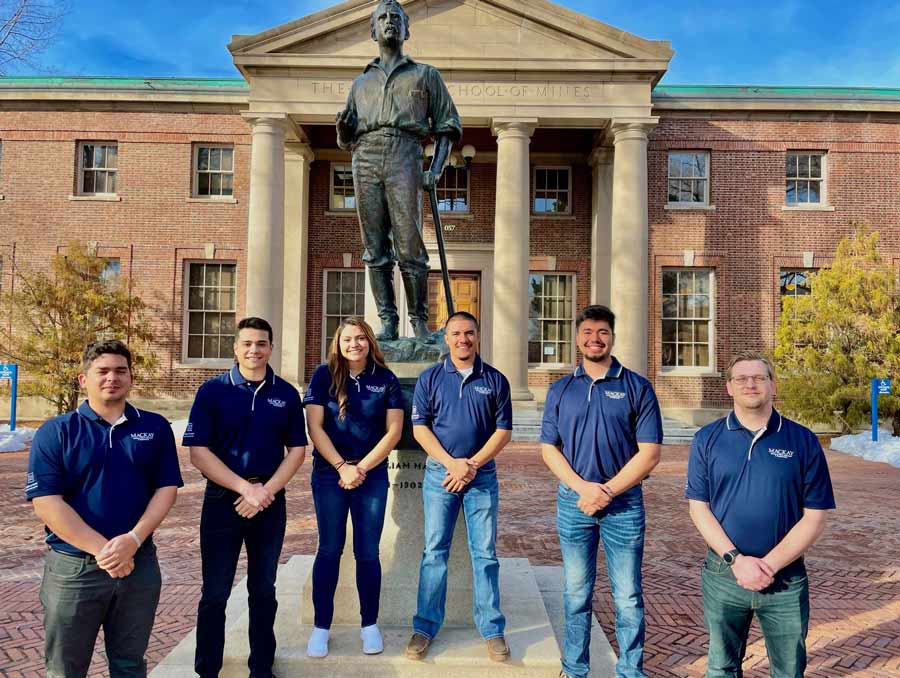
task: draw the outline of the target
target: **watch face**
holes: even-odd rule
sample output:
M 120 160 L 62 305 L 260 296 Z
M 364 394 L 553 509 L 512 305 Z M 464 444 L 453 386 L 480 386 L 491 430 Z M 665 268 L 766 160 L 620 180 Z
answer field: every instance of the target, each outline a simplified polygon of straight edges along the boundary
M 735 559 L 735 554 L 730 551 L 723 554 L 723 561 L 729 566 L 733 564 Z

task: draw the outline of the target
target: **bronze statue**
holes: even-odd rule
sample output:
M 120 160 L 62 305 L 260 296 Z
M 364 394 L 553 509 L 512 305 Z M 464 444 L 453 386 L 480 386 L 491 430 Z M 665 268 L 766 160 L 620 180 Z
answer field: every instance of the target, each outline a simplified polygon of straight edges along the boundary
M 409 18 L 397 0 L 382 0 L 371 15 L 371 36 L 378 44 L 380 53 L 353 82 L 345 109 L 337 114 L 336 123 L 339 148 L 352 150 L 352 167 L 357 208 L 364 248 L 363 260 L 367 266 L 382 328 L 379 340 L 398 339 L 398 318 L 393 281 L 394 261 L 399 262 L 414 332 L 417 338 L 427 337 L 427 303 L 428 257 L 422 238 L 422 189 L 432 190 L 439 180 L 453 145 L 463 135 L 458 113 L 438 70 L 431 66 L 417 63 L 403 53 L 403 44 L 409 37 Z M 429 169 L 423 172 L 422 140 L 430 136 L 435 138 L 435 153 Z

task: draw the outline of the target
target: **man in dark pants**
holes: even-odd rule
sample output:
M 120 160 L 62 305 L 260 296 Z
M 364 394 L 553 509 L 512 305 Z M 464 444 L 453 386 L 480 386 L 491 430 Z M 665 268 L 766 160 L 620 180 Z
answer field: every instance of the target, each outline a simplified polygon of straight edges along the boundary
M 44 612 L 46 674 L 51 678 L 79 678 L 87 675 L 99 629 L 103 627 L 110 678 L 146 676 L 145 655 L 159 598 L 161 577 L 152 535 L 175 502 L 178 487 L 183 486 L 171 425 L 160 415 L 136 409 L 126 401 L 132 385 L 131 353 L 122 341 L 111 340 L 93 343 L 85 349 L 79 381 L 89 397 L 77 410 L 47 421 L 38 431 L 31 445 L 26 494 L 39 518 L 44 522 L 48 547 L 40 594 Z
M 413 327 L 416 337 L 427 336 L 427 299 L 428 257 L 422 238 L 422 188 L 428 190 L 438 182 L 453 144 L 463 135 L 458 114 L 439 72 L 432 66 L 417 63 L 403 54 L 403 42 L 409 38 L 408 17 L 398 2 L 384 0 L 376 6 L 371 18 L 371 36 L 378 44 L 380 54 L 352 84 L 346 107 L 337 117 L 338 146 L 353 150 L 352 165 L 356 200 L 364 248 L 363 259 L 367 266 L 382 328 L 379 340 L 392 340 L 398 337 L 398 318 L 393 281 L 395 254 L 398 259 Z M 422 138 L 435 136 L 435 154 L 429 170 L 423 173 Z
M 266 320 L 251 317 L 240 320 L 234 346 L 236 363 L 229 371 L 203 383 L 197 394 L 184 437 L 184 445 L 190 446 L 191 461 L 207 479 L 200 526 L 203 587 L 198 610 L 195 670 L 203 678 L 217 677 L 223 663 L 226 608 L 242 544 L 247 550 L 250 655 L 248 661 L 251 678 L 271 678 L 276 646 L 274 625 L 277 608 L 275 581 L 286 525 L 284 488 L 302 464 L 307 443 L 301 399 L 294 387 L 274 374 L 268 364 L 272 351 L 272 328 Z
M 685 496 L 689 501 L 691 518 L 708 545 L 701 578 L 705 624 L 710 635 L 707 677 L 740 676 L 752 616 L 757 615 L 765 640 L 772 677 L 803 678 L 807 662 L 805 642 L 809 619 L 809 587 L 803 556 L 824 530 L 827 510 L 836 508 L 827 463 L 818 439 L 809 429 L 782 416 L 772 407 L 776 391 L 773 365 L 763 353 L 749 352 L 735 355 L 726 372 L 726 389 L 734 404 L 733 412 L 697 431 L 691 447 Z

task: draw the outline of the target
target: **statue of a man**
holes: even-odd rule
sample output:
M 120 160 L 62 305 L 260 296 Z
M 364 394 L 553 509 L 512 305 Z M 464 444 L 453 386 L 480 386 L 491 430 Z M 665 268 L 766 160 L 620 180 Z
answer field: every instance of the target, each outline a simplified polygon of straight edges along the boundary
M 398 338 L 398 318 L 393 281 L 394 262 L 399 261 L 413 329 L 417 337 L 427 336 L 427 304 L 428 256 L 422 238 L 422 188 L 428 190 L 438 182 L 453 145 L 463 135 L 458 113 L 438 70 L 431 66 L 417 63 L 403 53 L 403 44 L 409 37 L 409 18 L 397 0 L 382 0 L 371 15 L 371 36 L 379 45 L 379 54 L 354 81 L 344 110 L 338 113 L 336 123 L 339 148 L 352 150 L 352 166 L 357 208 L 364 248 L 363 259 L 367 266 L 382 328 L 379 339 L 389 340 Z M 429 170 L 423 171 L 422 139 L 430 136 L 435 138 L 435 153 Z

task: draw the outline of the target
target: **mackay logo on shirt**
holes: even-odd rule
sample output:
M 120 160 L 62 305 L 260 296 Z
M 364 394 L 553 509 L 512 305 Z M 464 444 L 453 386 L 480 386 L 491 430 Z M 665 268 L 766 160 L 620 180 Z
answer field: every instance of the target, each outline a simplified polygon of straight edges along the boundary
M 131 433 L 131 439 L 141 442 L 148 442 L 154 439 L 154 432 L 143 432 L 141 433 Z
M 793 457 L 795 453 L 793 450 L 780 449 L 776 448 L 769 448 L 769 454 L 777 458 L 784 459 L 789 459 Z
M 475 385 L 474 387 L 475 391 L 482 395 L 489 395 L 492 393 L 492 389 L 488 387 Z
M 273 406 L 279 408 L 283 408 L 287 405 L 286 401 L 280 399 L 274 398 L 269 398 L 268 403 Z
M 611 399 L 618 400 L 622 399 L 626 397 L 626 392 L 609 391 L 605 391 L 606 396 Z
M 380 394 L 386 392 L 386 386 L 384 385 L 379 386 L 367 384 L 366 386 L 367 390 L 371 392 Z
M 194 435 L 193 426 L 192 422 L 188 422 L 185 431 L 183 435 L 183 437 L 193 437 Z

